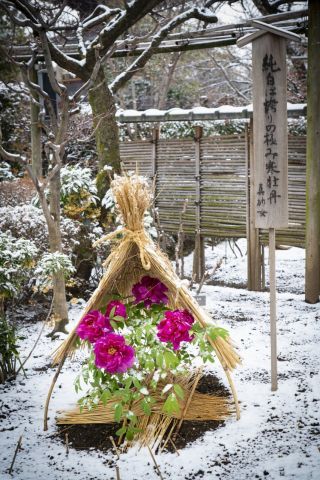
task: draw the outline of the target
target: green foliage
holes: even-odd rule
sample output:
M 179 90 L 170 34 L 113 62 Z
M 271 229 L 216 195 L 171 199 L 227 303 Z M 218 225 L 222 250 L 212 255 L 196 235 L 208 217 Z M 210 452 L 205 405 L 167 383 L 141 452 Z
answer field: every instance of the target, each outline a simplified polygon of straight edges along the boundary
M 1 163 L 0 161 L 0 182 L 3 181 L 10 181 L 15 179 L 15 177 L 12 172 L 11 166 L 6 162 L 2 161 Z
M 78 164 L 76 165 L 67 165 L 62 167 L 60 171 L 60 180 L 61 184 L 60 195 L 60 199 L 62 211 L 66 216 L 72 219 L 80 221 L 86 221 L 96 219 L 100 214 L 100 209 L 98 205 L 99 199 L 97 195 L 97 191 L 96 182 L 92 175 L 92 172 L 90 168 L 85 168 Z M 39 207 L 40 203 L 37 194 L 32 201 L 35 206 Z M 50 194 L 48 189 L 45 192 L 47 200 L 49 198 Z
M 28 96 L 24 92 L 24 88 L 22 84 L 17 83 L 13 83 L 9 86 L 3 85 L 0 80 L 0 121 L 3 139 L 2 140 L 5 147 L 10 151 L 10 150 L 19 152 L 25 155 L 29 155 L 30 151 L 30 138 L 29 117 L 29 109 L 30 109 Z M 14 175 L 21 174 L 21 167 L 17 163 L 11 165 L 11 170 Z M 0 78 L 3 79 L 1 76 L 1 43 L 0 46 Z
M 58 274 L 63 275 L 65 279 L 69 279 L 71 275 L 75 272 L 75 268 L 73 266 L 70 258 L 66 255 L 57 251 L 52 253 L 44 254 L 39 262 L 35 271 L 36 279 L 36 286 L 39 290 L 46 291 L 49 289 L 53 288 L 53 282 L 54 276 Z
M 34 262 L 37 255 L 38 251 L 33 242 L 23 239 L 16 239 L 9 234 L 5 233 L 0 233 L 0 299 L 17 296 L 27 275 L 27 271 L 34 266 Z
M 17 369 L 17 363 L 20 363 L 17 342 L 23 339 L 23 337 L 17 335 L 17 332 L 15 327 L 9 324 L 4 315 L 0 317 L 0 384 L 11 378 L 15 377 Z
M 125 435 L 127 439 L 133 438 L 136 428 L 137 418 L 131 410 L 133 404 L 139 402 L 143 411 L 147 415 L 151 414 L 153 405 L 160 395 L 163 399 L 163 412 L 168 415 L 178 415 L 185 396 L 182 386 L 177 383 L 170 383 L 174 378 L 189 372 L 195 359 L 205 362 L 214 362 L 213 349 L 208 341 L 208 337 L 214 339 L 220 336 L 224 338 L 229 334 L 225 329 L 211 326 L 204 330 L 196 321 L 190 333 L 195 335 L 191 345 L 186 342 L 181 342 L 179 350 L 174 350 L 170 342 L 161 342 L 157 336 L 157 326 L 164 317 L 167 307 L 155 303 L 148 308 L 141 304 L 126 304 L 127 319 L 115 314 L 115 307 L 110 311 L 110 321 L 114 332 L 125 337 L 126 343 L 134 347 L 136 360 L 132 368 L 123 373 L 112 374 L 95 366 L 95 359 L 91 344 L 87 343 L 91 352 L 75 382 L 76 393 L 85 389 L 85 394 L 79 401 L 80 408 L 92 409 L 101 402 L 104 406 L 109 402 L 113 403 L 114 419 L 118 423 L 126 419 L 125 424 L 116 432 L 120 436 Z

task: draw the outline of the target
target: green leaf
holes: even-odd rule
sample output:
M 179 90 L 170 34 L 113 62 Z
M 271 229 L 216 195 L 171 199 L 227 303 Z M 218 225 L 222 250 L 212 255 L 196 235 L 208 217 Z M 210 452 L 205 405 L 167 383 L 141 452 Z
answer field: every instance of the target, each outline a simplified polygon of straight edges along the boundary
M 126 433 L 126 439 L 129 441 L 133 440 L 134 436 L 134 430 L 129 427 Z
M 164 358 L 161 352 L 157 351 L 156 354 L 156 363 L 159 368 L 163 368 Z
M 125 382 L 125 388 L 126 390 L 130 389 L 131 385 L 132 385 L 133 379 L 132 377 L 128 377 Z
M 146 415 L 150 415 L 151 414 L 151 410 L 150 403 L 145 399 L 143 399 L 141 403 L 141 406 L 143 411 Z
M 166 366 L 166 368 L 171 369 L 173 369 L 177 367 L 179 363 L 179 359 L 178 358 L 173 352 L 169 351 L 165 351 L 164 354 L 164 358 Z
M 116 422 L 120 422 L 121 418 L 122 418 L 123 410 L 123 405 L 121 403 L 117 403 L 116 405 L 115 403 L 115 412 L 114 417 Z
M 212 341 L 216 340 L 217 337 L 221 337 L 225 339 L 229 336 L 229 332 L 225 329 L 221 327 L 209 327 L 207 330 L 207 334 Z
M 163 412 L 167 414 L 167 415 L 171 415 L 174 413 L 178 413 L 180 410 L 179 404 L 175 394 L 173 393 L 171 393 L 167 398 L 163 406 Z
M 153 359 L 149 357 L 149 358 L 145 360 L 145 367 L 147 370 L 152 371 L 154 369 L 155 363 L 154 365 L 154 361 Z
M 132 377 L 134 386 L 139 390 L 143 387 L 142 386 L 140 382 L 136 377 Z
M 110 319 L 110 323 L 114 330 L 116 330 L 120 327 L 119 326 L 118 322 L 111 320 Z
M 174 387 L 174 391 L 179 398 L 182 399 L 184 398 L 184 392 L 182 388 L 179 384 L 174 384 L 173 389 Z
M 116 431 L 116 435 L 119 436 L 121 436 L 126 433 L 127 427 L 124 426 L 122 427 Z
M 106 406 L 106 405 L 108 401 L 111 397 L 110 391 L 108 390 L 104 390 L 100 398 L 100 399 L 104 406 Z

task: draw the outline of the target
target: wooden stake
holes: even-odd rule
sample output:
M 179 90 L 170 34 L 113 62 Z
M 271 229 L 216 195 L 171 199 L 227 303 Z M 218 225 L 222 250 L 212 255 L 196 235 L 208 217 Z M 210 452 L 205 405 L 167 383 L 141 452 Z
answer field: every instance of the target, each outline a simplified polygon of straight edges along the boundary
M 116 466 L 116 480 L 121 480 L 120 477 L 120 471 L 118 466 Z
M 276 391 L 278 387 L 277 384 L 277 342 L 276 319 L 276 284 L 275 261 L 275 229 L 270 227 L 269 232 L 269 264 L 270 300 L 270 325 L 271 347 L 271 390 Z
M 65 436 L 66 452 L 67 456 L 69 453 L 69 442 L 68 433 L 66 433 Z
M 115 453 L 117 455 L 118 461 L 120 458 L 119 451 L 115 442 L 112 436 L 109 437 L 109 438 L 113 446 Z
M 12 461 L 12 462 L 9 469 L 9 474 L 12 474 L 13 468 L 16 458 L 18 452 L 21 447 L 22 439 L 22 435 L 21 435 L 17 443 L 16 447 Z
M 172 439 L 170 438 L 169 440 L 174 449 L 178 456 L 180 456 L 180 454 L 174 443 Z
M 152 451 L 148 445 L 147 447 L 149 451 L 157 471 L 159 476 L 161 480 L 164 480 L 161 473 L 160 469 L 152 452 Z

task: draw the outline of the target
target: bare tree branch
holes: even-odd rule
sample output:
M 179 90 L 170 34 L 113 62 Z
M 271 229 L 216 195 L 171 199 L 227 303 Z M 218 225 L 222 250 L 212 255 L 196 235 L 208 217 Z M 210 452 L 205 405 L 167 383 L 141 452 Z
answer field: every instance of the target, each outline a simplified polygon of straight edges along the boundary
M 40 33 L 40 38 L 43 50 L 46 67 L 47 72 L 49 77 L 50 83 L 53 89 L 58 95 L 62 95 L 62 94 L 66 89 L 65 85 L 59 84 L 56 79 L 52 63 L 52 60 L 46 33 L 42 30 Z
M 154 36 L 150 44 L 138 58 L 130 65 L 126 71 L 121 74 L 111 83 L 110 88 L 113 93 L 115 93 L 138 71 L 143 68 L 154 52 L 154 49 L 160 45 L 161 43 L 171 31 L 181 24 L 192 18 L 198 19 L 202 21 L 213 23 L 217 22 L 217 17 L 207 10 L 206 9 L 192 8 L 175 17 Z
M 222 73 L 226 81 L 233 91 L 239 96 L 248 102 L 251 100 L 237 88 L 232 81 L 229 76 L 226 70 L 221 63 L 218 62 L 213 54 L 209 53 L 210 58 L 212 59 L 215 65 Z

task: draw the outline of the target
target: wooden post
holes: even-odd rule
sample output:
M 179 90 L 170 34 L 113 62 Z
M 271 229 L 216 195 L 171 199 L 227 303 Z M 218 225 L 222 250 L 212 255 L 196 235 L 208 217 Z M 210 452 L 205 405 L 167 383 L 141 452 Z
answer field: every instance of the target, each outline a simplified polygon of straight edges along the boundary
M 42 178 L 42 167 L 41 144 L 41 128 L 39 125 L 40 103 L 39 95 L 33 92 L 30 102 L 30 108 L 31 130 L 31 145 L 32 165 L 32 169 L 34 173 L 38 178 Z M 36 69 L 33 67 L 30 72 L 30 79 L 33 83 L 38 84 L 38 75 Z
M 305 300 L 309 303 L 315 303 L 319 301 L 320 285 L 320 173 L 320 88 L 319 84 L 320 74 L 319 49 L 320 43 L 320 2 L 309 0 L 308 60 L 307 93 L 307 149 L 306 172 L 306 253 L 305 276 Z
M 196 210 L 195 246 L 193 265 L 193 277 L 196 282 L 200 282 L 204 274 L 205 270 L 205 262 L 204 243 L 204 239 L 201 234 L 201 139 L 203 131 L 202 127 L 196 125 L 195 130 L 195 170 L 196 192 L 195 204 Z
M 155 182 L 157 171 L 157 146 L 160 134 L 160 131 L 158 127 L 157 127 L 152 130 L 152 164 L 151 169 L 152 167 L 151 176 L 152 180 Z
M 288 137 L 287 133 L 286 66 L 286 39 L 278 35 L 266 33 L 253 41 L 253 97 L 254 119 L 254 207 L 255 227 L 269 230 L 270 299 L 271 364 L 271 391 L 277 390 L 277 344 L 276 321 L 276 284 L 275 261 L 275 228 L 288 228 L 288 162 L 287 147 Z
M 269 232 L 269 257 L 270 279 L 270 326 L 271 348 L 271 390 L 274 391 L 278 389 L 277 380 L 277 339 L 276 316 L 276 283 L 275 260 L 275 229 L 270 227 Z
M 246 159 L 247 191 L 247 220 L 246 224 L 247 236 L 247 270 L 248 280 L 247 289 L 253 291 L 261 291 L 261 260 L 260 249 L 259 230 L 255 226 L 255 215 L 254 192 L 255 188 L 254 169 L 253 135 L 253 120 L 250 118 L 250 127 L 246 126 L 246 131 L 245 135 L 246 139 Z

